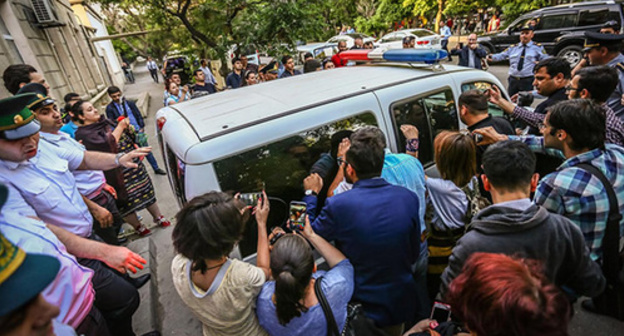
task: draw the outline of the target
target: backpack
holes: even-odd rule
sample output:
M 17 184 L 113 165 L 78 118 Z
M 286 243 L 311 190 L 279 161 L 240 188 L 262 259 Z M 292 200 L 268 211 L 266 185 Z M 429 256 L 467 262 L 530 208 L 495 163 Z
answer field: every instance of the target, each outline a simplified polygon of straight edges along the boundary
M 468 201 L 468 206 L 464 218 L 464 222 L 466 225 L 466 231 L 468 231 L 472 219 L 476 214 L 490 205 L 491 205 L 490 201 L 480 193 L 478 180 L 476 176 L 473 176 L 469 183 L 464 186 L 460 188 L 464 193 Z

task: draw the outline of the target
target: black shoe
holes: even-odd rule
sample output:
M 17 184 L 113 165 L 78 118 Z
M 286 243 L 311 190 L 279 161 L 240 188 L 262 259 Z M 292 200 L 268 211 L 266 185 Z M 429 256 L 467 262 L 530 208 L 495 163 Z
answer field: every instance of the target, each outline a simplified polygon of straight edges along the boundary
M 162 175 L 167 175 L 167 174 L 164 170 L 160 168 L 155 168 L 157 169 L 154 169 L 155 174 Z
M 151 274 L 149 273 L 142 276 L 135 278 L 127 277 L 127 281 L 131 283 L 136 289 L 138 289 L 144 286 L 151 278 Z
M 161 336 L 161 333 L 159 331 L 155 330 L 153 331 L 151 331 L 140 336 Z

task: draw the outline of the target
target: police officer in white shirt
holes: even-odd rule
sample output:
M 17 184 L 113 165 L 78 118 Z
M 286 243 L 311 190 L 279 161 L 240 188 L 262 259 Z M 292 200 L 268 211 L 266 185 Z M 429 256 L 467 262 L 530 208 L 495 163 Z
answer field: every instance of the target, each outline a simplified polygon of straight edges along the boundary
M 117 236 L 123 221 L 115 202 L 116 194 L 114 188 L 106 184 L 104 173 L 98 170 L 76 170 L 72 172 L 76 181 L 77 188 L 94 219 L 93 227 L 97 235 L 109 244 L 120 245 Z M 44 86 L 37 83 L 30 83 L 21 88 L 17 93 L 37 93 L 38 99 L 31 103 L 29 107 L 41 125 L 40 136 L 42 141 L 46 141 L 56 147 L 72 150 L 86 151 L 85 147 L 65 133 L 59 131 L 63 124 L 55 100 L 48 96 Z

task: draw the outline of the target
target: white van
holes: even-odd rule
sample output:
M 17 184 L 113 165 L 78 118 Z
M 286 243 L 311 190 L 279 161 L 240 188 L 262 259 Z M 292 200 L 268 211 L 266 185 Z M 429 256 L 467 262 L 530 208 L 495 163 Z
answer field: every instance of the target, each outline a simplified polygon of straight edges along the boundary
M 272 211 L 269 226 L 280 225 L 290 200 L 302 200 L 304 192 L 302 182 L 309 173 L 311 166 L 325 153 L 329 152 L 331 134 L 347 128 L 354 130 L 366 125 L 377 125 L 385 134 L 391 152 L 404 152 L 405 140 L 399 128 L 401 124 L 414 124 L 420 131 L 420 159 L 426 171 L 436 173 L 433 161 L 433 140 L 438 131 L 465 128 L 458 117 L 457 100 L 462 91 L 477 88 L 483 89 L 495 84 L 504 91 L 503 87 L 496 77 L 484 71 L 455 66 L 440 66 L 420 67 L 413 64 L 385 63 L 340 68 L 306 74 L 223 92 L 161 109 L 156 115 L 158 135 L 171 185 L 180 205 L 198 195 L 214 190 L 241 192 L 257 192 L 265 185 L 267 193 L 272 199 Z M 255 228 L 248 228 L 240 247 L 243 257 L 255 253 Z M 494 115 L 503 116 L 502 110 L 492 105 L 489 111 Z

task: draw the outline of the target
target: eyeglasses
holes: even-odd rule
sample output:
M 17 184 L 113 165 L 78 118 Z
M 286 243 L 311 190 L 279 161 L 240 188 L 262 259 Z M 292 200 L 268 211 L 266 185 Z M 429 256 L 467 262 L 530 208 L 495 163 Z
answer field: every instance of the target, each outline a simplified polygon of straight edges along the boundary
M 538 128 L 540 131 L 543 130 L 548 127 L 547 125 L 541 122 L 539 123 L 538 124 Z
M 569 85 L 565 87 L 566 92 L 569 91 L 577 91 L 580 89 L 578 88 L 573 87 Z

